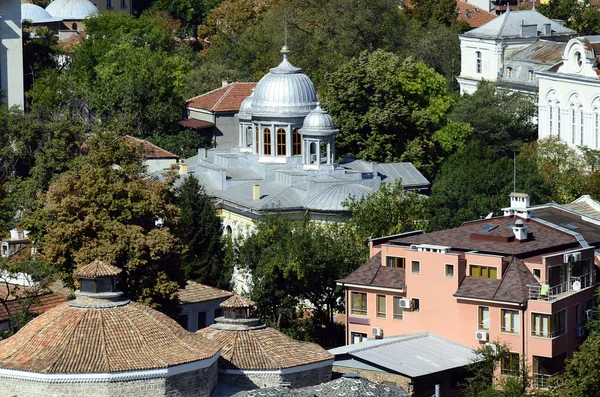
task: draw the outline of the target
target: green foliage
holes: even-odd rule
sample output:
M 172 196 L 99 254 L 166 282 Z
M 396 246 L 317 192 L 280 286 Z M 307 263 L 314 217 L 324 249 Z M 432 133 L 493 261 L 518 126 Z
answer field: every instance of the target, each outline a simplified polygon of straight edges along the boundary
M 492 211 L 496 213 L 508 203 L 508 194 L 513 191 L 513 159 L 508 157 L 500 157 L 494 150 L 478 144 L 471 144 L 466 148 L 449 157 L 442 167 L 440 173 L 432 185 L 432 191 L 427 203 L 431 219 L 430 229 L 437 230 L 460 226 L 463 222 L 482 218 Z M 549 201 L 550 189 L 538 171 L 535 161 L 525 156 L 516 156 L 516 185 L 518 191 L 527 192 L 532 198 L 532 203 L 540 203 Z
M 569 397 L 585 397 L 598 396 L 600 392 L 600 337 L 597 333 L 588 337 L 586 340 L 573 355 L 573 359 L 567 361 L 564 373 L 561 375 L 556 383 L 556 389 L 553 394 L 554 396 Z
M 449 114 L 449 118 L 453 121 L 469 123 L 473 130 L 473 139 L 477 140 L 493 149 L 501 155 L 512 155 L 513 151 L 518 151 L 523 143 L 537 140 L 537 126 L 531 122 L 531 117 L 535 116 L 537 107 L 533 97 L 526 94 L 517 93 L 506 90 L 497 90 L 494 84 L 487 82 L 479 83 L 478 89 L 471 95 L 464 95 Z
M 32 35 L 27 20 L 23 24 L 23 57 L 24 79 L 24 88 L 27 92 L 32 86 L 34 81 L 39 77 L 47 70 L 56 68 L 57 64 L 56 60 L 58 55 L 57 38 L 52 31 L 44 27 L 38 27 L 34 35 Z
M 414 230 L 423 230 L 427 228 L 426 197 L 412 191 L 404 191 L 401 181 L 397 179 L 393 184 L 382 183 L 380 189 L 367 196 L 357 200 L 352 197 L 344 203 L 352 215 L 348 223 L 355 231 L 357 235 L 364 241 L 366 246 L 366 240 L 372 237 L 388 236 Z
M 335 346 L 343 343 L 343 335 L 340 340 L 333 319 L 333 313 L 343 311 L 343 291 L 336 287 L 335 280 L 345 276 L 357 268 L 362 259 L 363 249 L 362 243 L 354 234 L 351 228 L 335 224 L 318 224 L 307 220 L 301 221 L 293 221 L 279 214 L 267 215 L 264 222 L 257 223 L 256 231 L 244 241 L 237 243 L 237 262 L 240 267 L 251 271 L 254 286 L 250 297 L 256 302 L 257 310 L 264 318 L 267 323 L 296 335 L 308 333 L 307 339 L 316 340 L 324 346 Z M 304 300 L 309 302 L 311 326 L 307 328 L 297 321 L 303 316 L 297 313 L 298 304 Z
M 199 148 L 210 148 L 214 145 L 211 137 L 202 136 L 198 132 L 188 129 L 187 129 L 175 134 L 156 134 L 153 136 L 148 138 L 148 140 L 160 147 L 185 159 L 193 156 L 197 154 Z
M 580 35 L 591 35 L 600 33 L 600 11 L 597 6 L 592 6 L 589 0 L 550 0 L 547 4 L 542 4 L 538 7 L 538 11 L 550 18 L 555 19 L 559 19 L 565 21 L 566 26 L 579 32 Z
M 219 4 L 219 0 L 179 0 L 175 1 L 171 0 L 155 0 L 152 5 L 153 9 L 167 12 L 174 18 L 180 21 L 184 31 L 191 35 L 195 36 L 197 26 L 203 21 L 209 11 Z
M 111 133 L 104 133 L 95 135 L 86 141 L 87 154 L 76 159 L 68 170 L 50 184 L 48 191 L 40 197 L 40 206 L 38 210 L 27 214 L 23 222 L 24 227 L 31 231 L 35 239 L 42 242 L 42 249 L 47 258 L 59 271 L 63 280 L 69 285 L 74 285 L 72 275 L 77 266 L 85 265 L 96 259 L 101 259 L 107 263 L 124 269 L 124 279 L 120 285 L 126 296 L 174 316 L 178 313 L 177 291 L 183 284 L 183 276 L 179 270 L 181 244 L 169 227 L 156 227 L 155 222 L 162 218 L 169 225 L 178 225 L 180 212 L 174 202 L 171 177 L 166 183 L 146 179 L 142 173 L 143 167 L 137 153 Z
M 425 25 L 433 23 L 434 24 L 444 24 L 449 26 L 456 22 L 456 2 L 451 0 L 413 0 L 411 3 L 412 8 L 407 8 L 406 12 L 410 17 L 415 19 Z
M 365 52 L 345 63 L 335 72 L 328 76 L 327 88 L 322 96 L 322 101 L 342 132 L 337 138 L 337 147 L 341 154 L 349 154 L 362 159 L 382 162 L 399 160 L 408 142 L 418 136 L 428 137 L 446 123 L 446 113 L 452 104 L 452 100 L 446 90 L 446 83 L 443 77 L 421 62 L 415 62 L 409 59 L 403 60 L 394 54 L 379 50 L 372 53 Z
M 225 263 L 225 244 L 222 225 L 212 201 L 205 192 L 196 177 L 190 176 L 185 178 L 183 182 L 177 189 L 177 200 L 181 213 L 181 221 L 179 225 L 182 241 L 187 249 L 182 256 L 182 267 L 186 278 L 205 284 L 229 290 L 232 271 L 232 262 Z

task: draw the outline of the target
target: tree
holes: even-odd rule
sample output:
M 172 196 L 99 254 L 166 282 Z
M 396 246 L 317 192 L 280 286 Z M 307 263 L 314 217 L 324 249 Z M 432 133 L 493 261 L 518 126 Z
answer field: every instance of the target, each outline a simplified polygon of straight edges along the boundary
M 431 24 L 444 24 L 449 26 L 456 22 L 456 2 L 449 0 L 412 0 L 410 3 L 412 7 L 405 10 L 408 16 L 417 20 L 424 25 Z
M 203 21 L 210 10 L 219 4 L 219 0 L 179 0 L 175 1 L 169 0 L 155 0 L 152 6 L 154 9 L 168 12 L 172 17 L 178 19 L 181 23 L 182 27 L 186 33 L 196 38 L 196 29 Z
M 366 240 L 372 237 L 388 236 L 414 230 L 422 230 L 427 229 L 426 197 L 415 192 L 405 191 L 399 178 L 392 184 L 383 183 L 378 190 L 358 200 L 353 197 L 346 201 L 345 205 L 351 214 L 349 225 L 356 230 L 357 235 L 364 240 L 367 248 Z
M 450 113 L 448 117 L 455 122 L 465 122 L 470 124 L 473 130 L 473 139 L 479 141 L 503 155 L 512 155 L 513 152 L 518 151 L 523 143 L 535 141 L 537 137 L 537 126 L 531 121 L 536 112 L 536 104 L 531 96 L 506 90 L 498 90 L 492 83 L 482 82 L 473 94 L 463 96 Z
M 554 396 L 575 397 L 579 397 L 598 396 L 600 388 L 600 335 L 596 334 L 589 336 L 586 340 L 573 355 L 573 359 L 567 361 L 564 372 L 558 379 L 556 383 L 556 389 L 553 394 Z
M 179 210 L 174 203 L 174 194 L 172 188 L 174 178 L 168 177 L 166 182 L 152 181 L 144 177 L 141 161 L 135 150 L 110 133 L 95 135 L 86 142 L 87 155 L 78 157 L 71 168 L 50 184 L 48 191 L 40 197 L 40 209 L 26 215 L 23 224 L 42 245 L 42 250 L 46 257 L 58 270 L 63 280 L 69 285 L 74 285 L 73 273 L 76 268 L 99 258 L 107 263 L 124 269 L 121 288 L 128 297 L 174 316 L 178 313 L 177 292 L 184 280 L 180 267 L 181 243 L 171 230 L 179 223 Z M 166 226 L 156 226 L 159 219 L 163 219 Z
M 337 71 L 329 75 L 326 89 L 322 96 L 322 102 L 342 132 L 338 137 L 337 144 L 341 154 L 350 154 L 358 158 L 373 161 L 398 161 L 409 141 L 419 136 L 430 138 L 431 134 L 446 123 L 446 114 L 453 102 L 446 90 L 446 83 L 443 77 L 421 62 L 415 62 L 409 59 L 403 60 L 394 54 L 379 50 L 372 53 L 365 52 L 342 65 Z
M 432 185 L 431 195 L 427 201 L 427 205 L 430 216 L 430 229 L 439 230 L 460 226 L 463 222 L 483 218 L 491 212 L 496 213 L 508 203 L 508 194 L 513 191 L 513 158 L 499 156 L 495 151 L 480 144 L 473 143 L 466 148 L 449 157 L 442 167 L 440 173 Z M 536 164 L 533 160 L 524 156 L 516 156 L 516 186 L 518 191 L 528 193 L 532 198 L 532 203 L 549 202 L 550 189 L 538 171 Z
M 186 278 L 220 288 L 229 289 L 232 272 L 232 263 L 225 263 L 225 244 L 222 225 L 212 201 L 204 191 L 197 178 L 190 176 L 185 178 L 183 182 L 177 189 L 177 200 L 181 213 L 181 221 L 179 227 L 181 231 L 182 241 L 187 248 L 182 257 L 182 267 Z

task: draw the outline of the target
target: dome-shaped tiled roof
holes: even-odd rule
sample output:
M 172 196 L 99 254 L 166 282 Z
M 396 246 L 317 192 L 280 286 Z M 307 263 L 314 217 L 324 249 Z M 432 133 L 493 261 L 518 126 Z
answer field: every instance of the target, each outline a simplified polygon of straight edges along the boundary
M 372 193 L 375 190 L 370 187 L 358 184 L 339 184 L 341 185 L 336 185 L 311 196 L 306 200 L 304 206 L 308 209 L 323 211 L 343 211 L 347 210 L 342 203 L 352 196 L 357 200 Z
M 123 305 L 106 308 L 82 308 L 72 307 L 67 303 L 59 306 L 34 319 L 13 336 L 0 342 L 0 369 L 22 371 L 45 374 L 79 374 L 106 373 L 167 368 L 173 366 L 213 358 L 219 351 L 219 346 L 215 343 L 207 340 L 200 335 L 188 332 L 167 316 L 142 304 L 130 302 Z
M 298 131 L 303 135 L 320 136 L 328 136 L 337 134 L 339 130 L 335 128 L 333 120 L 327 112 L 321 108 L 319 103 L 316 108 L 305 117 L 302 128 Z
M 58 22 L 62 20 L 61 18 L 54 17 L 49 14 L 46 10 L 41 7 L 34 4 L 26 3 L 21 4 L 21 22 L 28 21 L 34 24 L 47 23 Z
M 292 339 L 279 331 L 268 327 L 252 327 L 248 329 L 229 330 L 224 326 L 215 329 L 216 324 L 208 328 L 201 329 L 197 333 L 218 344 L 223 348 L 219 361 L 219 368 L 224 369 L 257 370 L 262 370 L 266 371 L 277 370 L 326 361 L 333 359 L 333 355 L 314 343 L 303 342 Z
M 272 68 L 269 73 L 262 78 L 256 85 L 251 110 L 252 116 L 271 117 L 303 117 L 316 107 L 317 103 L 316 91 L 312 82 L 308 76 L 302 73 L 302 69 L 293 66 L 288 60 L 288 54 L 289 52 L 285 46 L 282 52 L 285 58 L 276 68 Z
M 109 265 L 100 260 L 97 259 L 90 263 L 90 264 L 78 267 L 75 273 L 75 277 L 87 278 L 104 277 L 114 277 L 121 273 L 123 269 L 110 265 Z
M 242 102 L 240 106 L 239 112 L 237 115 L 240 120 L 250 120 L 251 118 L 251 108 L 254 95 L 254 88 L 253 91 L 251 95 L 245 98 Z
M 249 308 L 254 307 L 255 303 L 249 299 L 248 299 L 236 294 L 220 304 L 221 309 L 222 308 L 234 309 L 241 308 Z
M 51 16 L 67 20 L 81 20 L 98 14 L 99 12 L 96 6 L 88 0 L 55 0 L 47 6 L 46 10 Z

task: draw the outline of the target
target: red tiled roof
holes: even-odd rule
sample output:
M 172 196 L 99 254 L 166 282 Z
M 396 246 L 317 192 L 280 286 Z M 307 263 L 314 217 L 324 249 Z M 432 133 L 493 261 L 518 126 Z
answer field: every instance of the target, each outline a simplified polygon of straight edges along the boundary
M 457 14 L 457 20 L 462 21 L 466 21 L 472 28 L 476 28 L 481 26 L 489 22 L 494 19 L 496 15 L 487 11 L 481 9 L 470 3 L 461 0 L 457 0 L 456 4 Z
M 36 318 L 11 337 L 0 342 L 0 368 L 41 373 L 102 373 L 164 368 L 214 357 L 220 349 L 218 344 L 207 340 L 200 335 L 188 332 L 167 316 L 142 304 L 131 302 L 125 305 L 109 308 L 73 308 L 66 304 L 62 304 Z
M 231 297 L 233 293 L 232 292 L 220 289 L 192 281 L 187 281 L 185 289 L 179 289 L 179 298 L 182 303 L 197 303 L 212 300 Z
M 121 139 L 136 146 L 141 151 L 140 155 L 144 158 L 149 159 L 178 159 L 179 156 L 167 151 L 148 141 L 133 137 L 128 135 L 123 135 Z
M 204 129 L 211 128 L 215 126 L 215 124 L 205 121 L 193 119 L 187 119 L 177 122 L 181 125 L 188 128 L 199 129 Z
M 381 266 L 381 253 L 378 252 L 355 271 L 346 277 L 337 281 L 341 283 L 364 285 L 400 289 L 405 287 L 405 270 L 403 269 Z
M 221 356 L 219 360 L 219 367 L 226 369 L 259 370 L 277 370 L 315 363 L 333 359 L 333 355 L 321 347 L 313 343 L 297 341 L 270 327 L 246 330 L 226 330 L 209 327 L 199 330 L 197 333 L 218 344 L 222 347 Z
M 33 315 L 39 315 L 69 300 L 52 292 L 46 292 L 34 298 L 33 302 L 29 308 L 24 307 L 28 304 L 26 300 L 22 299 L 12 299 L 6 302 L 6 308 L 4 305 L 0 305 L 0 322 L 4 322 L 9 320 L 11 316 L 26 310 Z
M 109 265 L 100 260 L 97 259 L 89 264 L 77 268 L 75 272 L 75 277 L 89 278 L 100 277 L 113 277 L 117 275 L 122 272 L 122 269 L 111 265 Z
M 235 294 L 225 301 L 219 305 L 223 308 L 233 309 L 244 308 L 248 308 L 252 307 L 256 304 L 252 301 L 239 295 Z
M 240 106 L 244 99 L 251 95 L 253 89 L 257 83 L 253 82 L 241 83 L 235 82 L 228 85 L 198 96 L 187 101 L 187 106 L 189 107 L 208 110 L 214 112 L 230 112 L 239 111 Z

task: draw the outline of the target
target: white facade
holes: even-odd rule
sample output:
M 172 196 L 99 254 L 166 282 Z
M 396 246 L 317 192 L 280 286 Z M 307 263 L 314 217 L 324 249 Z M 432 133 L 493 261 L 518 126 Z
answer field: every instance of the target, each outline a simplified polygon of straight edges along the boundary
M 600 46 L 600 37 L 593 36 L 575 38 L 570 40 L 564 50 L 562 63 L 558 66 L 547 71 L 538 73 L 539 87 L 539 126 L 538 133 L 540 139 L 555 136 L 572 147 L 585 146 L 594 149 L 600 149 L 600 81 L 594 47 Z
M 0 0 L 0 87 L 4 92 L 4 96 L 3 100 L 11 107 L 16 106 L 22 109 L 24 105 L 23 57 L 22 44 L 21 13 L 21 4 L 20 0 Z

